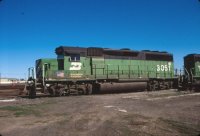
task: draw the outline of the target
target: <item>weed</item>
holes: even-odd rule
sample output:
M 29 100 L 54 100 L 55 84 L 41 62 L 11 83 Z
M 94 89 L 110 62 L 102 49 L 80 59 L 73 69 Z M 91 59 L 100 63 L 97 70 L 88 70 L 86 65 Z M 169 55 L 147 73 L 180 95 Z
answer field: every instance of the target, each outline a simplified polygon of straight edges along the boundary
M 182 134 L 191 135 L 196 135 L 198 134 L 198 130 L 195 129 L 195 128 L 188 124 L 185 124 L 185 123 L 172 120 L 161 118 L 158 119 L 158 120 L 165 123 L 166 125 L 167 123 L 167 126 L 173 129 Z
M 11 111 L 15 113 L 14 114 L 16 117 L 30 115 L 40 116 L 40 114 L 39 110 L 38 110 L 36 105 L 24 105 L 22 106 L 10 106 L 0 107 L 0 111 L 1 110 Z

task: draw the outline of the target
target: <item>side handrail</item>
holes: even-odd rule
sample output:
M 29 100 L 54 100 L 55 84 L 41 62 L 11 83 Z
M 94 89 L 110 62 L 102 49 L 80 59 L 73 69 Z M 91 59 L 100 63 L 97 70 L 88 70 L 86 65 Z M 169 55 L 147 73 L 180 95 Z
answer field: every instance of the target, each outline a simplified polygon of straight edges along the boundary
M 188 71 L 185 67 L 185 72 L 186 72 L 189 79 L 190 79 L 190 76 Z
M 190 71 L 191 75 L 191 79 L 192 81 L 190 82 L 193 82 L 193 76 L 192 69 L 194 68 L 191 68 Z
M 32 79 L 36 79 L 35 78 L 34 74 L 35 76 L 34 71 L 34 67 L 29 67 L 28 70 L 28 79 L 32 77 Z
M 42 73 L 43 81 L 43 85 L 45 88 L 45 75 L 46 71 L 45 70 L 45 66 L 49 65 L 47 64 L 49 63 L 44 63 L 42 69 Z

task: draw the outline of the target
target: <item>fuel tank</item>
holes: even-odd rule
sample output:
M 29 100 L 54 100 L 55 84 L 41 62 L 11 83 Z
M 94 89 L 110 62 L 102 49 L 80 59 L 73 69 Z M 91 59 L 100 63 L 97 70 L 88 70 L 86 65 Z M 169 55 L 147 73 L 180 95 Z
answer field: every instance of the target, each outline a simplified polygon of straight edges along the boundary
M 129 92 L 140 91 L 144 91 L 147 87 L 147 82 L 127 82 L 123 83 L 104 83 L 96 84 L 93 86 L 94 92 L 95 93 L 118 93 Z

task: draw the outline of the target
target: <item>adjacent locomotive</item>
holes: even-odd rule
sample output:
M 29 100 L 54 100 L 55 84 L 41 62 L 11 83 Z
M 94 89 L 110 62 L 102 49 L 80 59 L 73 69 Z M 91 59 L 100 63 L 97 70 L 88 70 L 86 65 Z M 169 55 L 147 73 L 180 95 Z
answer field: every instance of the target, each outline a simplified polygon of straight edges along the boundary
M 89 48 L 62 46 L 55 49 L 55 53 L 57 54 L 57 58 L 53 59 L 42 59 L 36 60 L 36 65 L 35 69 L 36 73 L 36 79 L 34 76 L 34 72 L 33 68 L 29 69 L 29 81 L 27 85 L 28 93 L 30 97 L 35 97 L 37 89 L 44 93 L 48 93 L 53 96 L 57 96 L 73 94 L 86 94 L 106 92 L 120 92 L 138 90 L 144 90 L 146 89 L 150 91 L 155 90 L 168 89 L 173 88 L 177 88 L 178 84 L 178 78 L 179 77 L 175 76 L 174 69 L 173 55 L 169 53 L 165 52 L 153 51 L 146 50 L 140 51 L 136 51 L 124 48 L 119 50 L 106 48 L 89 47 Z
M 180 83 L 182 88 L 180 89 L 185 90 L 199 90 L 200 88 L 200 54 L 188 54 L 188 55 L 184 57 L 184 73 L 181 77 L 180 79 Z

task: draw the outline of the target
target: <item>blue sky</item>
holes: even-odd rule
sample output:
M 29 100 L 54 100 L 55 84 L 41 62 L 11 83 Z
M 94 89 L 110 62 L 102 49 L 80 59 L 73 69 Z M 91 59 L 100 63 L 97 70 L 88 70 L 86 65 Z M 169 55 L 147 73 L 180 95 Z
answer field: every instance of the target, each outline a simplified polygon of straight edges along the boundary
M 24 78 L 27 73 L 27 68 L 34 65 L 36 59 L 43 58 L 55 58 L 54 49 L 61 45 L 71 45 L 84 47 L 93 46 L 109 48 L 130 48 L 134 50 L 153 50 L 166 51 L 174 54 L 175 68 L 182 68 L 183 64 L 183 58 L 186 54 L 193 53 L 200 53 L 200 2 L 197 0 L 117 0 L 33 0 L 0 0 L 0 72 L 2 76 L 13 77 L 20 77 Z

